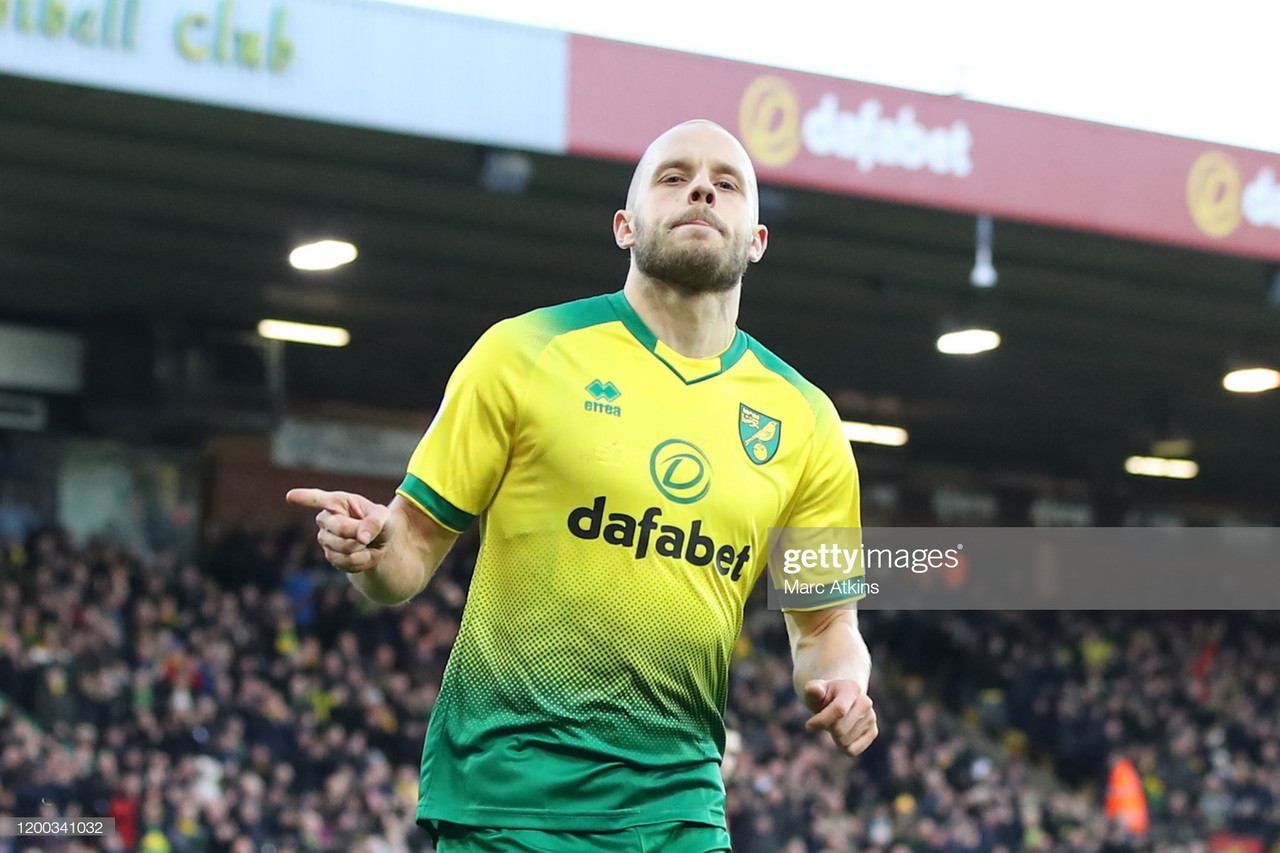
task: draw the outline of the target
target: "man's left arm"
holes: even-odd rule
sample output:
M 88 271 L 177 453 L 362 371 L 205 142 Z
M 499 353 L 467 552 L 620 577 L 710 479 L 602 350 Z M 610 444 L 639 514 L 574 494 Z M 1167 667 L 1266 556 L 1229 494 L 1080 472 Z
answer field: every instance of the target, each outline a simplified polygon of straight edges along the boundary
M 871 668 L 870 654 L 859 630 L 855 599 L 837 603 L 817 610 L 783 610 L 794 662 L 793 681 L 798 695 L 813 715 L 805 725 L 810 732 L 828 731 L 837 745 L 853 756 L 865 750 L 878 734 L 875 713 L 867 691 Z M 859 481 L 850 443 L 844 436 L 836 408 L 824 397 L 817 408 L 812 448 L 797 493 L 782 526 L 800 529 L 846 529 L 860 532 L 861 522 Z
M 837 745 L 853 757 L 864 751 L 878 734 L 877 718 L 867 691 L 871 668 L 870 654 L 858 627 L 857 610 L 850 605 L 810 611 L 785 611 L 784 615 L 794 661 L 793 682 L 798 695 L 813 715 L 805 724 L 809 732 L 828 731 Z

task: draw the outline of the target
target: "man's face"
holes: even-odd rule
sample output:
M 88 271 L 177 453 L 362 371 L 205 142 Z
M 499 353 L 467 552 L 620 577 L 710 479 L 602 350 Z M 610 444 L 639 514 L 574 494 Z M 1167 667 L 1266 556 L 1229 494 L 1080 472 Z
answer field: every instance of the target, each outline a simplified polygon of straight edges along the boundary
M 751 164 L 739 145 L 724 131 L 709 123 L 679 127 L 658 140 L 648 153 L 629 206 L 631 243 L 619 237 L 620 245 L 632 248 L 634 262 L 641 273 L 689 293 L 728 291 L 740 281 L 748 263 L 759 259 L 764 249 L 765 229 L 757 223 L 755 182 Z

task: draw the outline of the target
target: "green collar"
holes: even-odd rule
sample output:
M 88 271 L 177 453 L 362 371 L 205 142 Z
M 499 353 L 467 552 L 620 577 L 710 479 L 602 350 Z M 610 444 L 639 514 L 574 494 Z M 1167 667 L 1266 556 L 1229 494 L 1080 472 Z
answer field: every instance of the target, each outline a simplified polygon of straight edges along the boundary
M 742 356 L 748 348 L 747 336 L 739 329 L 735 329 L 735 336 L 729 347 L 718 356 L 707 359 L 694 359 L 682 358 L 659 340 L 630 305 L 621 290 L 607 297 L 619 319 L 637 341 L 649 351 L 686 384 L 694 384 L 717 376 L 731 368 Z M 718 368 L 709 373 L 701 374 L 689 380 L 677 365 L 681 360 L 693 364 L 699 362 L 707 363 L 718 361 Z M 665 355 L 663 350 L 671 355 Z

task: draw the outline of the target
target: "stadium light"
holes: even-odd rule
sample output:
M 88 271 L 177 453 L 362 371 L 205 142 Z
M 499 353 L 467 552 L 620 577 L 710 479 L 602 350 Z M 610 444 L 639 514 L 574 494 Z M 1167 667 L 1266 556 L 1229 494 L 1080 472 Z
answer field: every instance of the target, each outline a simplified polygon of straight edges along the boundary
M 480 185 L 489 191 L 497 193 L 518 194 L 526 190 L 532 178 L 534 166 L 531 157 L 521 152 L 489 149 L 484 152 L 480 174 Z
M 997 283 L 998 275 L 993 263 L 992 248 L 993 221 L 991 215 L 984 215 L 977 216 L 976 227 L 976 247 L 975 264 L 970 273 L 970 282 L 974 287 L 983 288 L 991 288 Z
M 327 239 L 298 246 L 289 255 L 290 264 L 297 269 L 307 271 L 329 270 L 349 263 L 355 260 L 358 254 L 356 247 L 352 244 L 345 241 Z
M 1197 463 L 1188 459 L 1135 456 L 1131 456 L 1125 462 L 1125 470 L 1132 475 L 1170 478 L 1179 479 L 1190 479 L 1197 476 L 1199 469 Z
M 351 338 L 347 329 L 339 327 L 326 326 L 271 319 L 264 319 L 258 325 L 259 336 L 270 339 L 335 347 L 346 346 Z
M 1262 367 L 1253 367 L 1233 370 L 1226 374 L 1221 382 L 1226 390 L 1237 393 L 1259 393 L 1280 387 L 1280 371 Z
M 908 442 L 908 434 L 906 430 L 900 427 L 848 421 L 841 421 L 842 432 L 849 442 L 867 443 L 889 446 L 901 446 Z
M 939 352 L 951 355 L 972 355 L 996 349 L 1001 343 L 1000 335 L 996 332 L 988 329 L 970 328 L 942 334 L 937 340 L 936 345 Z

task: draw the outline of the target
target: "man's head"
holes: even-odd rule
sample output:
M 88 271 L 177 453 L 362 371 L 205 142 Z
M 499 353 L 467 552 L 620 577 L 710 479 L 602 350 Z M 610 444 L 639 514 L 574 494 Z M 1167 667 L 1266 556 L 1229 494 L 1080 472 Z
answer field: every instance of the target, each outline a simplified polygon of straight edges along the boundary
M 626 208 L 615 213 L 614 228 L 617 245 L 632 250 L 632 263 L 642 274 L 688 293 L 723 292 L 737 286 L 749 262 L 759 261 L 767 244 L 767 229 L 758 223 L 758 188 L 754 169 L 744 147 L 721 126 L 706 120 L 693 120 L 673 127 L 651 143 L 636 168 L 628 194 Z

